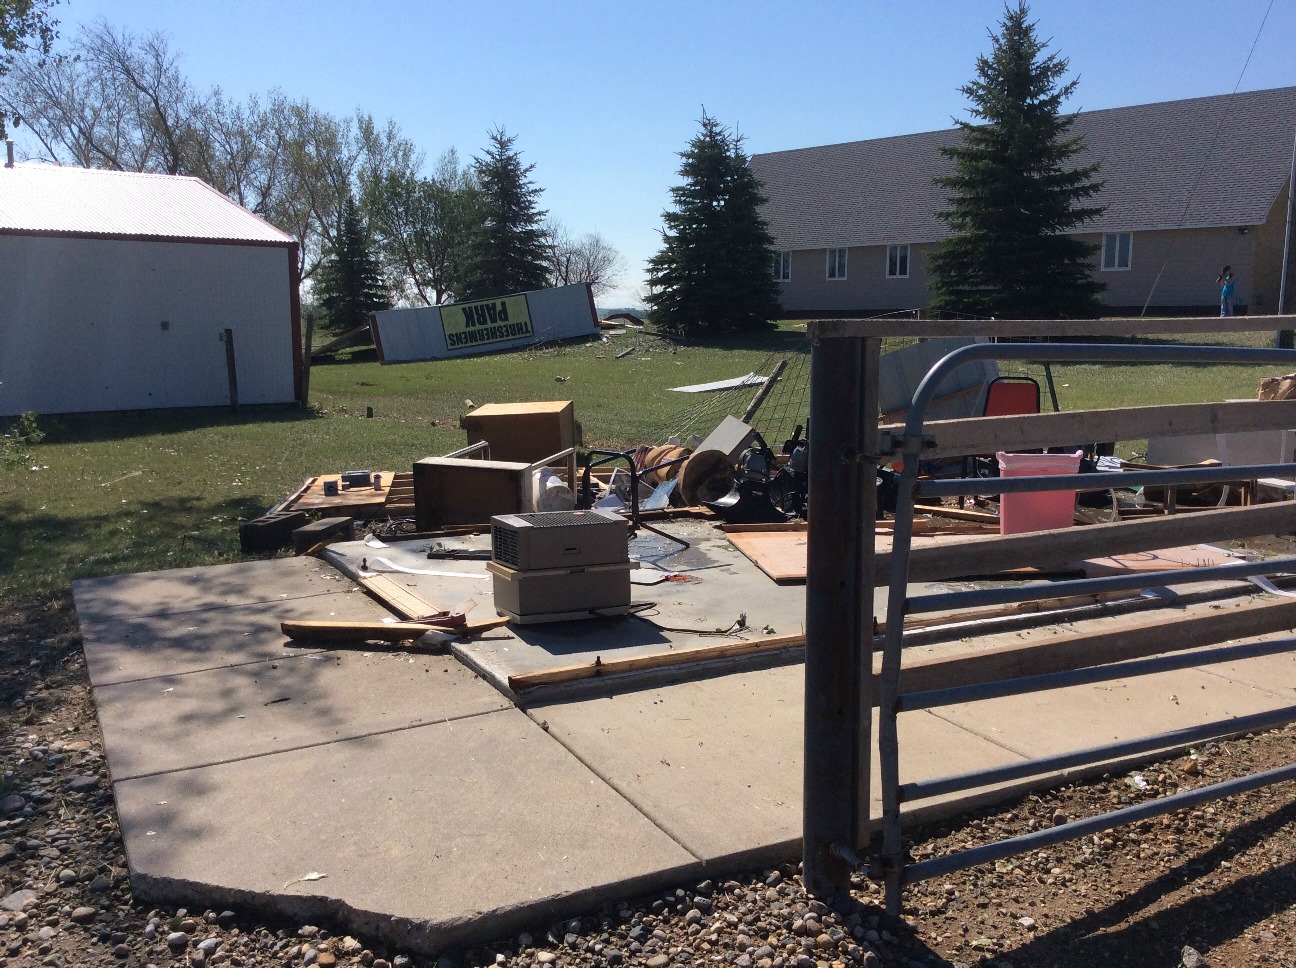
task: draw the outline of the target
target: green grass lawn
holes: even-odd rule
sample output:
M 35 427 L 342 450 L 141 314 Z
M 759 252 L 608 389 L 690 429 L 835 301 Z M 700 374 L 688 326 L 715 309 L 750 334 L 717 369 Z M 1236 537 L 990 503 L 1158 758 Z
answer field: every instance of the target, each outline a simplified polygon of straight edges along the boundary
M 465 442 L 457 421 L 471 403 L 572 399 L 588 446 L 615 447 L 662 442 L 669 433 L 694 430 L 684 419 L 699 400 L 668 388 L 741 375 L 767 365 L 772 356 L 794 356 L 805 351 L 804 323 L 788 322 L 769 333 L 726 344 L 678 345 L 650 335 L 632 334 L 610 340 L 459 360 L 381 366 L 362 350 L 311 371 L 311 410 L 259 408 L 38 418 L 46 439 L 0 461 L 0 597 L 61 595 L 74 578 L 238 560 L 238 520 L 258 516 L 311 475 L 355 468 L 405 470 L 419 457 L 448 452 Z M 1262 374 L 1241 367 L 1058 366 L 1053 373 L 1063 410 L 1252 397 Z M 1254 333 L 1252 345 L 1266 345 L 1264 336 Z

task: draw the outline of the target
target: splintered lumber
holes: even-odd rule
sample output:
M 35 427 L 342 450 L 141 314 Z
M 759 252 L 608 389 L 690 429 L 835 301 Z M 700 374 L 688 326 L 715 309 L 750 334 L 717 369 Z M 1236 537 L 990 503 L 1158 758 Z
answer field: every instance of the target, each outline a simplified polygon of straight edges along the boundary
M 412 640 L 432 631 L 453 633 L 470 637 L 504 625 L 508 620 L 500 616 L 459 625 L 433 622 L 352 622 L 305 620 L 281 622 L 281 631 L 290 638 L 326 642 L 349 642 L 374 640 L 397 642 Z
M 417 620 L 425 616 L 442 613 L 447 610 L 439 605 L 423 598 L 398 580 L 387 574 L 378 574 L 373 576 L 359 579 L 358 584 L 399 616 L 408 620 Z
M 802 633 L 768 637 L 725 644 L 608 660 L 599 657 L 592 662 L 509 676 L 508 687 L 515 691 L 546 685 L 553 685 L 586 679 L 760 654 L 802 647 L 806 636 Z M 1053 598 L 973 611 L 906 617 L 904 625 L 906 630 L 918 630 L 940 625 L 987 620 L 1140 598 L 1139 592 L 1112 592 Z
M 1194 649 L 1232 640 L 1296 629 L 1296 600 L 1265 601 L 1254 599 L 1232 603 L 1191 606 L 1168 615 L 1161 610 L 1108 620 L 1105 626 L 1091 631 L 1052 636 L 1007 647 L 973 653 L 917 661 L 902 667 L 900 687 L 902 694 L 1065 671 Z M 874 677 L 880 676 L 880 655 L 874 659 Z M 877 704 L 876 692 L 870 702 Z
M 544 685 L 553 685 L 607 675 L 612 675 L 771 652 L 804 646 L 806 636 L 802 633 L 727 643 L 720 645 L 606 660 L 598 657 L 592 662 L 509 676 L 508 683 L 510 689 L 516 691 Z

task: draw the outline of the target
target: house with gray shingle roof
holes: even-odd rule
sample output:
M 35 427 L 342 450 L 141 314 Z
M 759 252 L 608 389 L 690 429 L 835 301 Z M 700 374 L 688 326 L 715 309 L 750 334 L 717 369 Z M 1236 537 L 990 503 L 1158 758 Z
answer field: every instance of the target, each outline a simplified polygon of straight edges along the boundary
M 1257 313 L 1276 313 L 1284 252 L 1293 260 L 1287 214 L 1296 127 L 1296 86 L 1276 89 L 1078 113 L 1072 131 L 1086 140 L 1076 164 L 1099 162 L 1103 189 L 1094 201 L 1107 209 L 1077 233 L 1096 247 L 1094 274 L 1107 287 L 1101 299 L 1113 314 L 1140 312 L 1146 303 L 1150 314 L 1217 312 L 1219 268 L 1229 263 L 1237 274 L 1239 305 Z M 924 308 L 930 302 L 925 257 L 950 231 L 936 215 L 946 205 L 945 192 L 932 179 L 952 172 L 952 163 L 938 149 L 959 143 L 959 129 L 754 155 L 749 161 L 769 200 L 763 209 L 776 243 L 775 269 L 786 315 L 868 315 Z M 1289 271 L 1288 312 L 1296 302 Z

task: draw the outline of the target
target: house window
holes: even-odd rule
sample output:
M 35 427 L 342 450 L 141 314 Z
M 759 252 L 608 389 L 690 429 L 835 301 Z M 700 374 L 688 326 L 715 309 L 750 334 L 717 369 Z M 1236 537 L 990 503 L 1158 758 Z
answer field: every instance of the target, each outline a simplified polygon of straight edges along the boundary
M 1108 233 L 1103 236 L 1102 255 L 1102 270 L 1106 271 L 1117 270 L 1129 270 L 1131 266 L 1131 260 L 1132 238 L 1131 233 Z
M 826 278 L 830 280 L 838 279 L 843 280 L 847 278 L 847 249 L 843 248 L 827 249 Z
M 787 251 L 775 252 L 773 256 L 773 277 L 775 281 L 783 282 L 790 281 L 791 275 L 791 253 Z
M 888 246 L 887 257 L 887 269 L 886 274 L 887 278 L 907 278 L 909 274 L 909 244 L 904 244 Z

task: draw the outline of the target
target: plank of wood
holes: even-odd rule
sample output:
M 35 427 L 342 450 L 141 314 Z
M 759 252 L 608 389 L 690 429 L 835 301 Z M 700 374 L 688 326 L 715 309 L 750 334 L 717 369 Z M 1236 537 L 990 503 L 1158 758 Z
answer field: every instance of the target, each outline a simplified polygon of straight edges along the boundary
M 1137 600 L 1142 598 L 1141 591 L 1120 591 L 1048 598 L 995 607 L 957 612 L 906 616 L 903 628 L 910 631 L 957 623 L 985 621 L 1050 611 L 1078 608 L 1091 605 Z
M 1168 612 L 1161 610 L 1108 620 L 1104 628 L 1050 637 L 982 652 L 917 661 L 901 669 L 901 693 L 907 693 L 1056 672 L 1188 650 L 1227 641 L 1286 631 L 1296 627 L 1296 600 L 1265 601 L 1256 600 L 1216 603 Z M 880 676 L 880 655 L 874 663 L 874 676 Z M 876 693 L 870 701 L 877 705 Z
M 972 508 L 964 508 L 927 505 L 918 505 L 916 509 L 917 513 L 928 514 L 932 516 L 973 523 L 992 525 L 997 528 L 999 524 L 999 514 Z
M 1236 563 L 1237 559 L 1213 549 L 1199 545 L 1191 545 L 1181 547 L 1129 553 L 1089 559 L 1075 563 L 1077 570 L 1083 571 L 1087 577 L 1094 577 L 1142 572 L 1155 572 L 1187 568 L 1208 567 Z
M 606 660 L 599 658 L 592 662 L 509 676 L 508 681 L 509 688 L 515 691 L 546 685 L 552 685 L 606 675 L 618 674 L 771 652 L 803 646 L 805 639 L 804 633 L 769 637 L 682 650 Z
M 808 533 L 802 530 L 790 531 L 767 531 L 725 532 L 729 541 L 771 579 L 780 584 L 797 583 L 806 581 L 808 560 Z M 971 533 L 957 529 L 951 531 L 915 529 L 913 549 L 928 549 L 939 546 L 944 542 L 982 536 L 986 533 L 980 530 Z M 889 533 L 880 530 L 875 537 L 875 553 L 890 552 L 892 538 Z
M 267 511 L 267 515 L 280 511 L 289 509 L 312 485 L 318 479 L 314 477 L 306 479 L 295 491 Z
M 404 622 L 394 623 L 372 622 L 344 622 L 317 620 L 281 621 L 281 631 L 290 638 L 320 641 L 360 641 L 375 640 L 397 642 L 415 639 L 431 631 L 449 632 L 470 637 L 506 624 L 509 619 L 502 617 L 494 617 L 457 625 L 434 622 Z
M 923 460 L 934 460 L 974 454 L 991 454 L 1001 450 L 1011 452 L 1100 441 L 1140 440 L 1150 437 L 1259 431 L 1296 428 L 1296 400 L 1173 405 L 976 418 L 934 420 L 925 424 L 923 431 L 934 443 L 923 451 Z M 890 424 L 880 430 L 898 435 L 903 434 L 903 424 Z
M 425 599 L 400 581 L 387 574 L 379 574 L 371 577 L 359 579 L 358 584 L 399 616 L 407 620 L 416 620 L 424 616 L 437 614 L 446 610 L 443 606 Z
M 1213 542 L 1260 535 L 1292 534 L 1296 529 L 1296 501 L 1197 512 L 1189 516 L 1170 516 L 1001 536 L 976 537 L 950 536 L 937 545 L 913 544 L 908 577 L 910 581 L 936 581 L 1021 568 L 1061 566 L 1086 559 L 1161 548 L 1173 548 L 1192 542 Z M 875 584 L 888 584 L 890 577 L 890 549 L 880 547 L 875 555 Z
M 1166 317 L 1022 320 L 959 320 L 958 336 L 975 337 L 997 337 L 1007 340 L 1091 336 L 1131 338 L 1160 333 L 1223 333 L 1274 332 L 1290 326 L 1290 318 L 1282 316 L 1236 316 L 1225 319 L 1214 317 Z M 806 338 L 932 338 L 950 336 L 949 321 L 934 319 L 919 320 L 888 318 L 866 319 L 822 319 L 808 321 Z
M 335 473 L 312 478 L 308 487 L 301 491 L 291 505 L 286 505 L 285 509 L 299 510 L 349 516 L 364 519 L 380 515 L 387 500 L 388 487 L 376 491 L 371 488 L 353 488 L 344 490 L 340 488 L 340 476 Z M 325 481 L 339 482 L 339 493 L 335 495 L 325 495 L 323 490 Z M 380 471 L 384 485 L 392 480 L 394 472 Z

